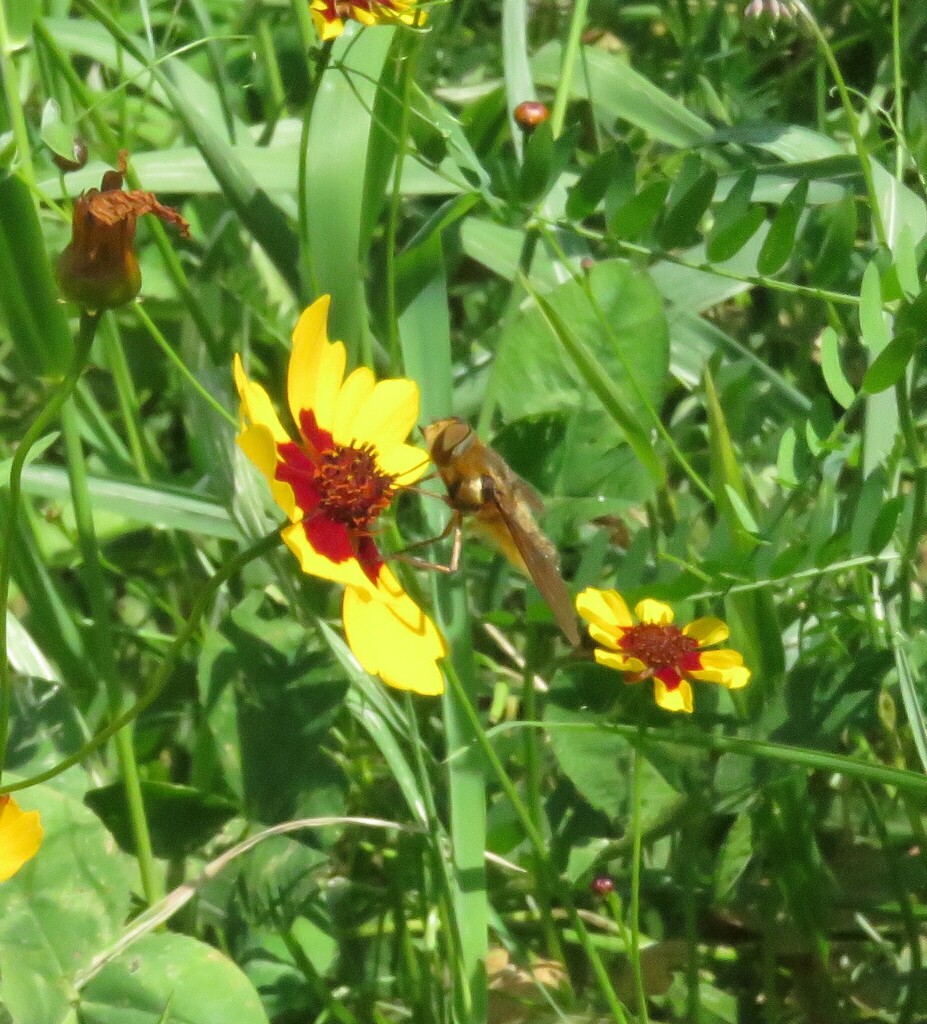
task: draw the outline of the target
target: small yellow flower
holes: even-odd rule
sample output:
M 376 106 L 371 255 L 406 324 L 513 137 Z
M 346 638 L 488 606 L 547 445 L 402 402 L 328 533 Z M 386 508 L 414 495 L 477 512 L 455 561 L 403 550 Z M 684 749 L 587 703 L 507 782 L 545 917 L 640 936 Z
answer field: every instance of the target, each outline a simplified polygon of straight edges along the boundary
M 137 218 L 145 214 L 153 214 L 163 221 L 173 223 L 182 235 L 188 235 L 189 227 L 185 219 L 173 209 L 162 205 L 152 193 L 143 191 L 122 191 L 126 165 L 126 153 L 121 152 L 118 169 L 105 172 L 100 188 L 87 190 L 76 200 L 72 224 L 72 240 L 57 260 L 56 273 L 60 288 L 66 298 L 92 311 L 123 305 L 135 298 L 141 288 L 141 273 L 134 247 Z
M 626 682 L 632 683 L 653 677 L 655 701 L 665 710 L 693 712 L 693 694 L 688 679 L 714 682 L 733 690 L 745 686 L 750 677 L 750 671 L 743 664 L 743 657 L 733 649 L 705 650 L 709 646 L 725 641 L 730 634 L 727 625 L 718 618 L 700 618 L 680 629 L 673 624 L 673 611 L 667 604 L 647 598 L 636 605 L 635 612 L 638 620 L 636 624 L 623 598 L 614 589 L 605 591 L 589 587 L 576 598 L 577 611 L 588 622 L 590 637 L 603 647 L 595 649 L 596 662 L 629 674 Z
M 321 40 L 326 41 L 337 37 L 343 32 L 345 19 L 354 20 L 366 26 L 381 24 L 403 24 L 415 27 L 423 26 L 427 17 L 424 11 L 416 8 L 416 0 L 311 0 L 310 10 L 314 25 Z
M 0 796 L 0 882 L 5 881 L 18 872 L 22 866 L 34 856 L 38 850 L 44 834 L 38 811 L 24 812 L 9 794 Z
M 295 327 L 287 386 L 290 411 L 300 434 L 293 441 L 281 423 L 264 388 L 248 379 L 237 355 L 233 372 L 241 401 L 242 429 L 237 443 L 268 480 L 274 498 L 291 521 L 280 534 L 307 574 L 344 584 L 343 619 L 347 640 L 362 667 L 396 688 L 432 695 L 443 691 L 443 677 L 437 663 L 446 653 L 445 641 L 430 618 L 405 593 L 378 550 L 374 532 L 378 516 L 389 507 L 397 491 L 421 478 L 429 462 L 426 452 L 405 442 L 418 417 L 419 393 L 414 381 L 399 379 L 376 382 L 372 370 L 360 366 L 345 378 L 346 352 L 342 342 L 329 342 L 326 328 L 330 297 L 325 295 L 305 310 Z

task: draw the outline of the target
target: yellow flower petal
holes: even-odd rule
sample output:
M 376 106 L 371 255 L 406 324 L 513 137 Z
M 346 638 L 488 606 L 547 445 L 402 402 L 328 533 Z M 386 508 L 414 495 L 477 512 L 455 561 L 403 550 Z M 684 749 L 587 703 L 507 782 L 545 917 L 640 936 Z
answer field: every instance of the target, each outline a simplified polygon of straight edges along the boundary
M 330 432 L 333 425 L 336 401 L 340 393 L 346 362 L 346 350 L 341 342 L 329 342 L 327 334 L 327 319 L 331 296 L 325 295 L 318 299 L 301 314 L 293 333 L 293 346 L 288 371 L 287 391 L 290 410 L 295 422 L 300 425 L 302 411 L 310 410 L 315 414 L 316 425 Z
M 246 426 L 236 438 L 238 445 L 250 460 L 261 471 L 268 483 L 273 497 L 291 521 L 296 521 L 303 516 L 297 505 L 292 487 L 288 484 L 275 478 L 277 462 L 277 449 L 270 430 L 263 425 Z
M 38 852 L 44 833 L 38 811 L 23 811 L 12 797 L 3 797 L 0 806 L 0 882 L 5 881 L 14 875 L 29 860 Z
M 620 627 L 612 627 L 604 628 L 593 622 L 588 624 L 588 631 L 590 636 L 597 644 L 601 644 L 605 647 L 611 650 L 620 650 L 618 645 L 623 631 Z
M 313 23 L 320 40 L 324 42 L 330 39 L 336 38 L 344 31 L 344 22 L 340 19 L 328 20 L 323 14 L 328 8 L 327 0 L 314 0 L 310 9 Z
M 285 527 L 281 532 L 282 539 L 298 559 L 303 572 L 310 575 L 351 586 L 371 588 L 371 584 L 357 560 L 352 558 L 339 563 L 334 562 L 325 556 L 316 552 L 307 539 L 301 522 Z
M 602 590 L 592 587 L 588 587 L 575 598 L 576 610 L 584 619 L 617 636 L 620 629 L 630 627 L 634 622 L 623 598 L 614 590 Z
M 447 649 L 443 637 L 431 620 L 396 584 L 387 601 L 380 594 L 380 589 L 349 587 L 345 589 L 342 610 L 345 633 L 349 646 L 365 671 L 378 676 L 389 686 L 426 695 L 436 695 L 443 692 L 444 683 L 438 660 L 446 655 Z
M 711 617 L 705 617 L 693 621 L 682 629 L 683 634 L 696 640 L 700 646 L 707 646 L 727 640 L 729 636 L 729 630 L 726 624 L 720 619 Z
M 665 625 L 672 624 L 675 614 L 670 606 L 662 602 L 650 598 L 640 601 L 635 607 L 635 614 L 642 623 Z
M 665 683 L 654 677 L 654 695 L 656 703 L 666 711 L 692 713 L 693 709 L 693 696 L 691 686 L 684 680 L 673 690 L 668 689 Z
M 379 382 L 360 410 L 352 426 L 352 441 L 374 444 L 379 451 L 386 451 L 394 445 L 404 442 L 417 421 L 419 406 L 419 391 L 416 382 L 405 379 L 394 379 Z
M 646 667 L 644 663 L 635 658 L 614 652 L 599 649 L 595 649 L 595 662 L 623 672 L 640 672 L 644 671 Z
M 698 680 L 717 683 L 731 689 L 739 689 L 746 685 L 750 678 L 751 674 L 750 670 L 743 665 L 742 655 L 737 651 L 726 649 L 700 652 L 701 669 L 688 672 L 691 677 Z
M 268 428 L 274 440 L 281 443 L 289 440 L 289 436 L 283 427 L 267 393 L 260 385 L 249 380 L 245 372 L 239 355 L 236 353 L 233 364 L 234 378 L 241 402 L 241 415 L 248 425 L 262 425 Z
M 336 404 L 332 432 L 335 443 L 348 446 L 353 438 L 353 425 L 362 407 L 374 390 L 375 380 L 373 372 L 368 367 L 358 367 L 347 378 L 341 388 Z
M 395 477 L 397 486 L 409 486 L 422 477 L 430 465 L 430 458 L 424 450 L 415 446 L 406 444 L 399 444 L 377 453 L 376 461 L 380 470 Z

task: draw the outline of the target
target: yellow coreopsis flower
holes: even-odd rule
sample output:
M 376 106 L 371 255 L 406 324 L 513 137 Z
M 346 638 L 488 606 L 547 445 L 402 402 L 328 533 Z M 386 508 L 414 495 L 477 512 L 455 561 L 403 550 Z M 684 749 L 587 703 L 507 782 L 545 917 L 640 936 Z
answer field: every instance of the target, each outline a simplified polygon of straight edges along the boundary
M 281 537 L 296 556 L 304 572 L 345 585 L 342 617 L 349 645 L 363 667 L 396 688 L 432 695 L 443 691 L 443 677 L 437 663 L 447 652 L 444 639 L 431 619 L 406 594 L 380 554 L 373 533 L 378 516 L 388 508 L 397 491 L 421 478 L 429 462 L 426 452 L 405 442 L 418 417 L 419 397 L 416 383 L 403 379 L 376 382 L 372 370 L 360 366 L 345 378 L 346 352 L 342 342 L 329 342 L 326 327 L 330 298 L 325 295 L 304 311 L 295 328 L 288 374 L 288 402 L 299 436 L 293 441 L 281 423 L 264 388 L 248 379 L 238 356 L 235 360 L 235 379 L 241 401 L 242 430 L 237 443 L 267 479 L 274 497 L 290 520 Z
M 426 20 L 426 12 L 416 8 L 416 0 L 311 0 L 310 10 L 315 28 L 322 41 L 335 38 L 343 32 L 345 20 L 354 20 L 366 26 L 381 24 L 403 24 L 415 27 L 422 27 Z
M 22 866 L 34 856 L 38 850 L 44 834 L 38 811 L 23 811 L 12 797 L 7 794 L 0 796 L 0 882 L 5 881 L 18 872 Z
M 627 673 L 626 681 L 632 683 L 653 677 L 655 701 L 665 710 L 689 712 L 693 711 L 693 694 L 689 679 L 714 682 L 731 689 L 744 687 L 751 675 L 738 652 L 730 649 L 708 650 L 703 648 L 725 641 L 730 634 L 727 625 L 718 618 L 699 618 L 681 629 L 673 624 L 673 611 L 667 604 L 647 598 L 636 605 L 635 613 L 639 622 L 635 622 L 623 598 L 615 590 L 601 590 L 589 587 L 576 598 L 577 611 L 589 624 L 590 637 L 603 646 L 595 649 L 596 662 Z

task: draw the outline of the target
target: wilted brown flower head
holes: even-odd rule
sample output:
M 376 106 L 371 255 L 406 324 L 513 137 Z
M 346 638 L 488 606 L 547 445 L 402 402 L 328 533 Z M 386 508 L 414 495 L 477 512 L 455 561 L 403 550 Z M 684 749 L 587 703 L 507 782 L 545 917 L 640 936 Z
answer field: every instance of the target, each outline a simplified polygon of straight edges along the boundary
M 513 110 L 513 117 L 523 132 L 531 132 L 550 118 L 550 110 L 542 101 L 529 101 L 520 102 Z
M 65 297 L 88 309 L 97 310 L 114 307 L 131 301 L 140 291 L 141 273 L 134 246 L 137 217 L 150 213 L 169 223 L 174 223 L 182 236 L 189 235 L 189 225 L 177 211 L 160 203 L 153 193 L 138 190 L 122 191 L 126 167 L 126 155 L 124 151 L 120 155 L 118 169 L 104 173 L 100 189 L 91 188 L 79 197 L 74 208 L 71 242 L 58 259 L 56 269 L 59 284 Z

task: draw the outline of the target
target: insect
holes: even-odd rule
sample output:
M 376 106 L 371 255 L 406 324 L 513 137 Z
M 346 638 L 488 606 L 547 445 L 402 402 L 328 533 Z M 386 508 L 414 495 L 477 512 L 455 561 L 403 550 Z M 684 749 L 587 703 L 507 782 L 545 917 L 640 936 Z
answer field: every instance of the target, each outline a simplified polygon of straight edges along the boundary
M 460 550 L 461 522 L 465 515 L 471 516 L 479 532 L 503 553 L 513 566 L 530 577 L 549 606 L 567 639 L 576 647 L 580 641 L 571 597 L 560 573 L 556 548 L 539 528 L 532 513 L 543 513 L 544 505 L 538 494 L 508 466 L 494 450 L 482 442 L 466 421 L 458 418 L 446 418 L 434 422 L 423 429 L 432 459 L 447 489 L 447 502 L 455 513 L 444 535 L 454 529 L 455 537 L 450 569 L 456 568 Z

